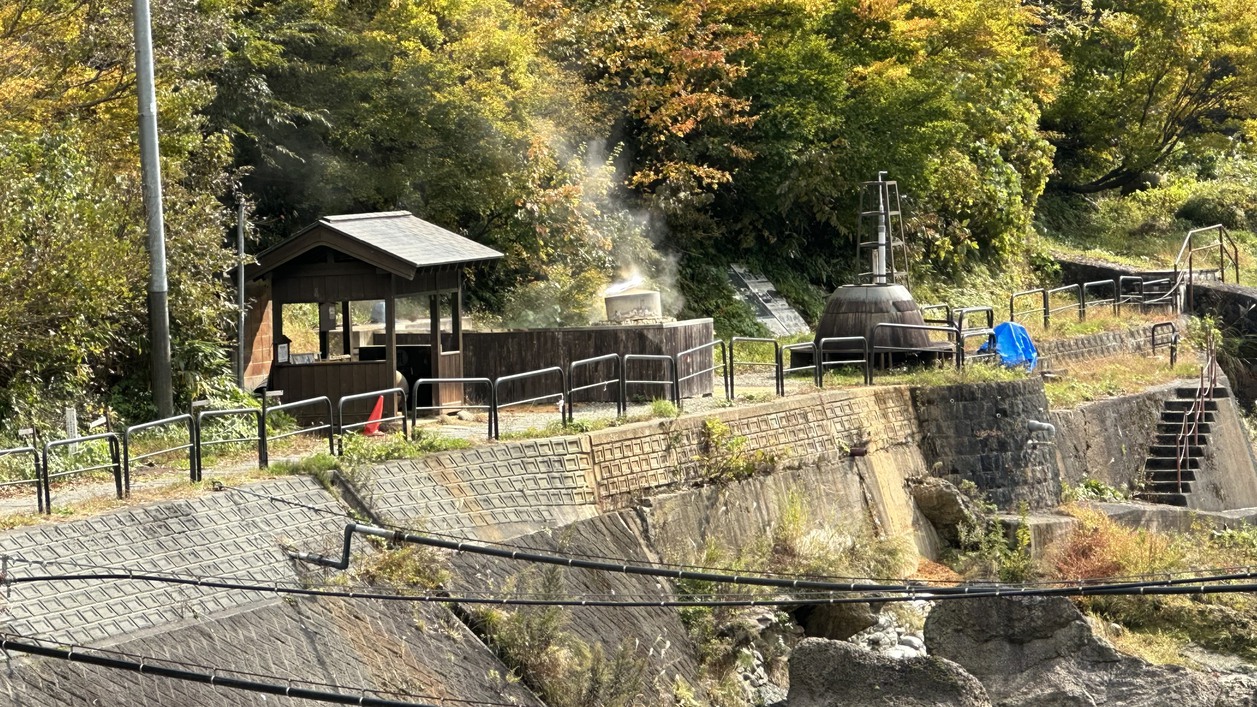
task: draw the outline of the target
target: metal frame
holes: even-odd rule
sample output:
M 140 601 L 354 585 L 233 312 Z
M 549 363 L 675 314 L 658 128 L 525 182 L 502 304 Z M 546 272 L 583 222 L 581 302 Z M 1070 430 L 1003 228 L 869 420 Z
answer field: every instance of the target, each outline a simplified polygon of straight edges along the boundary
M 957 353 L 961 368 L 971 360 L 989 360 L 998 355 L 993 344 L 988 352 L 976 352 L 971 355 L 965 349 L 964 342 L 972 338 L 983 337 L 989 342 L 993 342 L 996 337 L 992 328 L 964 330 L 958 329 L 958 338 Z
M 676 364 L 676 369 L 679 373 L 681 358 L 690 355 L 720 346 L 721 356 L 719 366 L 722 370 L 722 391 L 726 399 L 730 399 L 729 381 L 730 373 L 730 368 L 728 360 L 728 349 L 724 340 L 716 339 L 712 341 L 675 354 Z M 683 382 L 704 374 L 714 373 L 717 367 L 713 352 L 713 362 L 710 367 L 682 376 L 678 376 L 677 381 L 678 386 Z
M 35 475 L 33 479 L 25 479 L 0 483 L 0 487 L 14 486 L 34 483 L 36 487 L 38 511 L 42 513 L 51 513 L 51 508 L 45 506 L 45 500 L 43 488 L 44 484 L 43 473 L 41 469 L 39 450 L 32 446 L 0 450 L 0 457 L 23 454 L 30 454 Z
M 415 403 L 411 410 L 412 416 L 411 430 L 417 429 L 419 411 L 438 411 L 448 409 L 484 409 L 488 411 L 489 421 L 487 427 L 487 439 L 493 439 L 494 424 L 493 419 L 496 406 L 496 390 L 491 379 L 476 377 L 459 377 L 457 378 L 422 378 L 417 380 L 412 388 L 412 401 Z M 465 403 L 430 406 L 417 406 L 419 388 L 423 385 L 439 385 L 447 384 L 482 383 L 486 385 L 487 396 L 489 401 L 487 404 L 469 405 Z
M 1178 347 L 1180 339 L 1177 325 L 1174 321 L 1158 322 L 1152 325 L 1150 335 L 1150 347 L 1151 351 L 1155 356 L 1158 345 L 1157 332 L 1164 330 L 1169 330 L 1171 334 L 1170 339 L 1162 344 L 1168 346 L 1170 355 L 1170 363 L 1171 367 L 1175 366 L 1177 362 Z
M 553 399 L 557 397 L 560 403 L 564 403 L 568 392 L 568 383 L 565 372 L 562 368 L 555 366 L 522 373 L 499 377 L 493 381 L 493 396 L 494 406 L 491 417 L 494 439 L 500 439 L 500 411 L 505 408 L 523 404 Z M 561 389 L 559 393 L 549 394 L 503 404 L 501 401 L 499 387 L 502 383 L 545 375 L 557 372 L 560 380 Z M 561 404 L 559 410 L 562 424 L 567 425 L 566 404 Z
M 778 367 L 781 356 L 780 351 L 781 344 L 777 339 L 761 337 L 741 337 L 735 336 L 730 339 L 729 346 L 730 361 L 729 392 L 730 399 L 736 399 L 735 387 L 736 379 L 736 346 L 739 342 L 748 343 L 769 343 L 774 346 L 773 363 L 751 361 L 743 362 L 743 366 L 769 366 Z
M 624 374 L 625 378 L 624 385 L 627 396 L 627 386 L 631 384 L 645 385 L 647 386 L 670 385 L 672 393 L 670 400 L 680 410 L 679 383 L 677 377 L 677 362 L 673 356 L 665 355 L 630 354 L 623 356 Z M 628 366 L 631 361 L 654 361 L 663 362 L 669 367 L 671 375 L 669 379 L 632 380 L 628 378 Z
M 121 444 L 118 434 L 111 432 L 52 441 L 44 445 L 42 457 L 45 507 L 51 511 L 51 479 L 95 470 L 112 469 L 114 475 L 117 498 L 124 499 L 123 473 L 121 459 Z M 50 472 L 49 459 L 51 451 L 55 448 L 95 441 L 108 440 L 111 462 L 107 464 L 71 469 L 54 474 Z
M 1117 313 L 1120 314 L 1122 304 L 1137 302 L 1140 306 L 1141 313 L 1146 311 L 1146 305 L 1144 302 L 1144 277 L 1128 275 L 1126 276 L 1120 276 L 1115 279 L 1117 286 Z M 1132 283 L 1137 286 L 1137 292 L 1130 295 L 1126 295 L 1128 283 Z
M 616 387 L 616 402 L 617 416 L 622 416 L 626 413 L 627 407 L 624 382 L 623 362 L 619 353 L 614 353 L 573 361 L 568 365 L 567 379 L 568 383 L 567 408 L 567 420 L 574 420 L 574 393 L 601 387 L 605 388 L 609 384 L 614 383 Z M 578 367 L 592 366 L 606 361 L 614 361 L 615 377 L 576 387 L 572 385 L 575 380 L 575 373 Z
M 1120 313 L 1119 303 L 1120 297 L 1120 290 L 1119 281 L 1114 279 L 1085 282 L 1081 285 L 1082 299 L 1082 320 L 1085 321 L 1088 306 L 1112 305 L 1115 314 Z M 1109 299 L 1103 299 L 1088 301 L 1087 298 L 1088 291 L 1099 286 L 1107 286 L 1112 288 L 1113 296 Z
M 327 423 L 310 427 L 305 427 L 272 436 L 267 431 L 266 438 L 266 458 L 269 463 L 269 446 L 270 442 L 301 434 L 307 434 L 324 430 L 328 431 L 326 436 L 329 447 L 329 453 L 335 456 L 335 422 L 333 406 L 329 396 L 320 396 L 263 408 L 263 417 L 264 429 L 266 419 L 273 413 L 313 405 L 317 403 L 325 403 L 327 407 Z
M 819 360 L 816 343 L 812 341 L 780 346 L 777 351 L 777 362 L 776 381 L 779 396 L 785 396 L 785 378 L 786 374 L 812 369 L 813 385 L 819 387 L 819 375 L 820 371 Z M 787 367 L 785 363 L 787 355 L 794 350 L 810 350 L 812 354 L 812 364 L 807 366 Z
M 870 382 L 870 361 L 867 355 L 867 336 L 846 336 L 844 337 L 829 337 L 823 338 L 816 342 L 816 352 L 819 369 L 818 379 L 819 383 L 818 387 L 823 388 L 825 368 L 852 365 L 862 365 L 865 385 Z M 827 344 L 835 342 L 856 342 L 860 342 L 860 348 L 863 358 L 856 360 L 846 360 L 828 361 L 824 358 Z M 950 318 L 950 305 L 932 305 L 936 307 L 948 307 Z
M 251 442 L 256 442 L 257 446 L 259 468 L 266 468 L 266 442 L 264 418 L 261 408 L 237 408 L 222 410 L 203 410 L 197 413 L 194 419 L 194 438 L 196 465 L 195 476 L 192 480 L 198 482 L 203 480 L 203 452 L 206 447 L 219 444 Z M 204 421 L 209 418 L 224 417 L 232 415 L 252 415 L 256 421 L 258 432 L 252 437 L 204 441 L 202 435 Z
M 189 472 L 189 481 L 196 481 L 197 465 L 196 439 L 194 430 L 193 419 L 190 414 L 182 414 L 171 417 L 128 427 L 124 430 L 122 445 L 124 486 L 128 495 L 130 488 L 130 471 L 132 462 L 183 450 L 188 450 Z M 183 423 L 187 425 L 188 439 L 188 444 L 163 449 L 139 455 L 132 457 L 130 453 L 132 436 L 146 430 L 178 423 Z
M 945 303 L 941 304 L 925 305 L 920 306 L 920 310 L 924 322 L 928 324 L 943 324 L 952 325 L 955 323 L 953 317 L 953 309 L 950 304 Z M 946 320 L 931 319 L 927 317 L 927 313 L 940 309 L 944 310 L 946 314 Z
M 1046 290 L 1046 300 L 1047 306 L 1044 319 L 1045 325 L 1045 329 L 1050 326 L 1051 315 L 1060 312 L 1075 309 L 1078 313 L 1079 321 L 1085 321 L 1084 293 L 1082 284 L 1072 284 Z M 1050 300 L 1051 296 L 1066 291 L 1073 291 L 1077 300 L 1076 303 L 1059 307 L 1050 307 Z
M 364 427 L 369 424 L 389 422 L 401 420 L 403 436 L 409 438 L 408 413 L 408 403 L 406 389 L 399 387 L 392 388 L 345 396 L 339 399 L 337 405 L 337 425 L 336 432 L 343 437 L 346 431 Z M 369 420 L 357 423 L 345 424 L 344 419 L 344 409 L 345 403 L 357 400 L 362 400 L 396 394 L 401 396 L 401 414 L 381 418 L 380 420 Z M 343 454 L 343 442 L 341 442 L 341 451 Z
M 959 369 L 962 363 L 963 355 L 961 348 L 960 335 L 960 329 L 953 327 L 907 324 L 888 322 L 880 322 L 872 326 L 866 344 L 866 357 L 871 362 L 877 353 L 886 353 L 898 351 L 926 353 L 930 352 L 943 353 L 950 353 L 955 361 L 955 365 Z M 933 332 L 943 332 L 948 334 L 949 338 L 955 340 L 949 342 L 951 350 L 913 347 L 880 346 L 876 345 L 876 338 L 877 332 L 882 329 L 902 329 Z M 870 363 L 868 380 L 871 385 L 873 380 L 872 367 Z
M 1044 328 L 1048 328 L 1049 318 L 1048 312 L 1050 303 L 1046 288 L 1039 287 L 1029 290 L 1014 292 L 1009 296 L 1009 322 L 1017 322 L 1017 316 L 1023 314 L 1029 314 L 1037 311 L 1042 314 Z M 1016 310 L 1016 301 L 1020 298 L 1038 294 L 1042 299 L 1040 307 L 1035 309 L 1021 310 Z

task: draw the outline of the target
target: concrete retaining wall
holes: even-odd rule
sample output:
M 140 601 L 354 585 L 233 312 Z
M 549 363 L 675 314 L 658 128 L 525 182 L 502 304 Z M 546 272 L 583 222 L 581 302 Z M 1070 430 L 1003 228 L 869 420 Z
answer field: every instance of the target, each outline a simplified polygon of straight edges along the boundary
M 1164 401 L 1175 397 L 1176 384 L 1169 384 L 1142 393 L 1084 404 L 1074 409 L 1051 411 L 1051 421 L 1057 428 L 1055 449 L 1062 482 L 1071 486 L 1077 485 L 1085 478 L 1095 479 L 1115 488 L 1133 491 L 1140 479 L 1148 452 L 1155 439 L 1157 426 Z

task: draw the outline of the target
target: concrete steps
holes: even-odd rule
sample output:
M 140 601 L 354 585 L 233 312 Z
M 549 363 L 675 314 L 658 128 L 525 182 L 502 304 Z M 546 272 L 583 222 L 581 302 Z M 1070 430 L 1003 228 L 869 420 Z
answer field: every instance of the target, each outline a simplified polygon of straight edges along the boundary
M 1143 487 L 1134 497 L 1147 502 L 1185 507 L 1205 457 L 1219 406 L 1216 398 L 1227 398 L 1230 393 L 1226 388 L 1215 388 L 1200 401 L 1201 390 L 1193 387 L 1180 387 L 1175 390 L 1176 397 L 1163 403 L 1156 436 L 1145 461 Z M 1195 412 L 1199 404 L 1201 413 Z

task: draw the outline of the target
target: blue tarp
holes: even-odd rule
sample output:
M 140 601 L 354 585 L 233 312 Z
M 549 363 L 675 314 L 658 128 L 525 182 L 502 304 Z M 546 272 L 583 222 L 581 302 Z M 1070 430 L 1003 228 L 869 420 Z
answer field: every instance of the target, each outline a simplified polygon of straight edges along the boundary
M 1014 322 L 1003 322 L 994 327 L 996 351 L 1005 367 L 1023 366 L 1032 371 L 1037 364 L 1038 355 L 1036 348 L 1024 326 Z M 989 342 L 980 348 L 979 352 L 989 352 Z

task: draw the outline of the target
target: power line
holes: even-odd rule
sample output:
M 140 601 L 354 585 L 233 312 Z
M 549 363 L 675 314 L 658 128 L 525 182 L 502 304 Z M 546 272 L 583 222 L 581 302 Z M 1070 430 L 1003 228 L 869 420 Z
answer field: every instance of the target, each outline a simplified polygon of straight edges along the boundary
M 64 648 L 41 645 L 48 642 L 34 637 L 3 633 L 0 637 L 0 650 L 17 652 L 120 670 L 245 691 L 339 704 L 360 705 L 371 707 L 440 707 L 432 703 L 397 700 L 369 695 L 366 693 L 385 694 L 381 691 L 358 689 L 356 695 L 297 685 L 293 681 L 273 682 L 284 678 L 269 675 L 272 681 L 266 682 L 221 674 L 234 672 L 200 666 L 207 673 L 148 662 L 159 659 L 140 657 L 139 661 L 121 657 L 116 653 L 74 644 Z
M 144 664 L 144 674 L 154 673 L 150 668 L 154 662 L 201 672 L 207 671 L 216 678 L 212 684 L 221 685 L 224 674 L 265 682 L 283 681 L 285 685 L 298 684 L 309 688 L 355 692 L 352 704 L 358 704 L 356 700 L 366 693 L 403 697 L 413 700 L 438 700 L 442 702 L 492 707 L 514 707 L 514 703 L 477 700 L 393 691 L 351 687 L 330 683 L 292 678 L 228 668 L 219 668 L 182 660 L 161 658 L 118 650 L 70 644 L 32 636 L 0 632 L 0 639 L 5 637 L 68 648 L 76 661 L 81 650 Z M 421 703 L 407 702 L 403 704 L 430 707 Z
M 751 576 L 821 580 L 873 583 L 883 582 L 907 585 L 917 580 L 900 577 L 866 577 L 759 570 L 747 570 L 738 576 Z M 1152 573 L 1106 576 L 1105 581 L 1122 581 L 1135 582 L 1157 578 L 1190 577 L 1194 575 L 1245 570 L 1249 567 L 1229 567 L 1199 568 Z M 215 482 L 215 489 L 237 492 L 255 497 L 328 515 L 355 520 L 355 516 L 351 512 L 327 509 L 271 495 L 251 491 Z M 728 573 L 738 571 L 732 568 L 689 563 L 675 563 L 651 560 L 641 560 L 637 564 L 685 570 L 695 570 Z M 407 533 L 417 533 L 458 542 L 470 542 L 467 537 L 385 522 L 381 522 L 380 527 Z M 605 555 L 564 550 L 564 554 L 570 557 L 604 561 L 615 564 L 624 564 L 624 559 Z M 478 539 L 474 541 L 482 545 L 528 552 L 535 549 L 526 546 L 507 542 Z M 1017 586 L 1053 586 L 1077 581 L 1044 579 L 1019 582 Z

